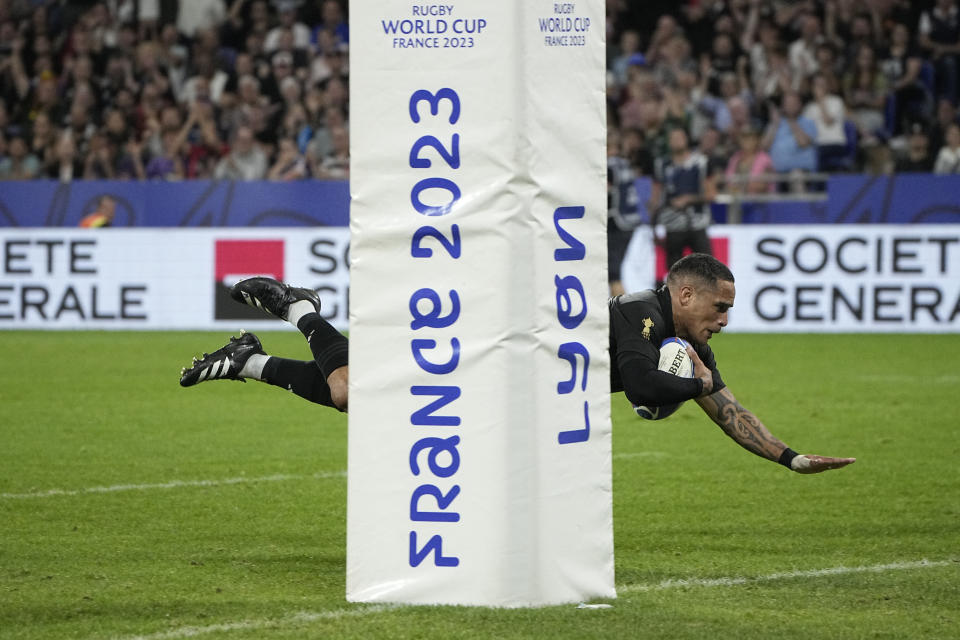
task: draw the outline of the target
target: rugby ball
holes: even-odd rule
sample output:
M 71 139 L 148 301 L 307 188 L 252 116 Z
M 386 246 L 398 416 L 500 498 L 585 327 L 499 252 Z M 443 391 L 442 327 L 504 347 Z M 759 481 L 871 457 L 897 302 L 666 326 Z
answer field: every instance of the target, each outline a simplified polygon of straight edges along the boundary
M 671 337 L 663 341 L 660 349 L 659 370 L 685 378 L 693 378 L 693 364 L 686 350 L 687 342 L 679 338 Z M 650 420 L 658 420 L 668 417 L 678 410 L 683 402 L 657 407 L 640 406 L 634 405 L 634 409 L 639 417 Z

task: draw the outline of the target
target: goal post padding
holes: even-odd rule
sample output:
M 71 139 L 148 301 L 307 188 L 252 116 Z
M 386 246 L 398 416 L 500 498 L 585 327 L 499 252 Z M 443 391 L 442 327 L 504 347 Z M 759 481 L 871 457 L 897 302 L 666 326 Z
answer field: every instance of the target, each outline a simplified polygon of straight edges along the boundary
M 614 596 L 612 523 L 606 244 L 606 165 L 604 2 L 567 3 L 494 0 L 436 5 L 386 0 L 350 1 L 351 264 L 347 596 L 350 601 L 507 606 L 534 606 Z

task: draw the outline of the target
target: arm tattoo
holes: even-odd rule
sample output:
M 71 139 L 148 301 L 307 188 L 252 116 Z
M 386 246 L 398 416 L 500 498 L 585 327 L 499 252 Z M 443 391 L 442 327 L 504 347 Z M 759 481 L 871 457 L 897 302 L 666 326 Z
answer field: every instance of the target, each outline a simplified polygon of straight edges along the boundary
M 744 448 L 759 456 L 776 461 L 786 446 L 771 434 L 755 415 L 740 404 L 726 388 L 703 399 L 703 407 L 724 432 Z

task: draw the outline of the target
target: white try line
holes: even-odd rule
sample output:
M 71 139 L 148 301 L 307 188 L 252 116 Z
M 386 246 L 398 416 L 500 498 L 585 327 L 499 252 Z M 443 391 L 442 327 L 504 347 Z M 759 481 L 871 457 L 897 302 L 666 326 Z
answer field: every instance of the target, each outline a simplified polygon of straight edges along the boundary
M 344 609 L 316 612 L 299 612 L 286 617 L 254 619 L 216 624 L 205 626 L 193 626 L 181 627 L 145 635 L 127 636 L 116 640 L 172 640 L 182 638 L 190 638 L 212 633 L 256 630 L 271 627 L 285 627 L 327 620 L 335 620 L 352 617 L 361 617 L 398 608 L 400 605 L 373 605 L 360 607 L 353 609 Z
M 696 578 L 667 580 L 653 584 L 618 585 L 617 590 L 619 594 L 646 592 L 691 587 L 722 587 L 782 580 L 810 578 L 860 573 L 882 573 L 891 571 L 934 568 L 952 565 L 960 566 L 960 560 L 929 561 L 924 560 L 853 567 L 840 567 L 770 574 L 751 577 L 730 577 L 707 579 Z M 325 620 L 335 620 L 351 617 L 361 617 L 401 608 L 407 605 L 362 605 L 352 609 L 341 609 L 317 612 L 301 612 L 284 617 L 270 618 L 257 618 L 233 622 L 220 623 L 206 626 L 186 626 L 146 635 L 128 636 L 114 640 L 173 640 L 200 636 L 211 633 L 235 631 L 246 631 L 267 628 L 279 628 Z M 581 604 L 580 608 L 592 608 Z
M 192 487 L 210 487 L 241 484 L 312 479 L 346 478 L 346 471 L 336 471 L 311 474 L 280 474 L 256 477 L 239 477 L 211 480 L 174 480 L 162 483 L 130 484 L 91 487 L 76 489 L 54 489 L 17 493 L 0 493 L 0 499 L 17 500 L 121 492 L 159 490 Z M 668 456 L 667 452 L 649 451 L 645 452 L 614 454 L 614 459 L 631 458 L 659 458 Z
M 40 491 L 20 493 L 0 493 L 0 499 L 32 499 L 65 496 L 72 496 L 132 491 L 142 491 L 172 489 L 190 487 L 212 487 L 243 484 L 249 484 L 309 479 L 346 478 L 346 471 L 337 471 L 333 472 L 321 472 L 313 474 L 277 474 L 268 476 L 250 477 L 239 477 L 211 480 L 174 480 L 162 483 L 142 484 L 128 484 L 82 488 L 78 489 L 52 489 Z
M 845 566 L 778 573 L 749 577 L 736 577 L 669 579 L 656 584 L 635 584 L 619 586 L 617 590 L 619 594 L 636 593 L 691 587 L 721 587 L 784 580 L 822 577 L 864 573 L 882 573 L 891 571 L 933 568 L 951 565 L 960 566 L 960 561 L 955 560 L 933 561 L 924 559 L 918 561 L 849 567 Z

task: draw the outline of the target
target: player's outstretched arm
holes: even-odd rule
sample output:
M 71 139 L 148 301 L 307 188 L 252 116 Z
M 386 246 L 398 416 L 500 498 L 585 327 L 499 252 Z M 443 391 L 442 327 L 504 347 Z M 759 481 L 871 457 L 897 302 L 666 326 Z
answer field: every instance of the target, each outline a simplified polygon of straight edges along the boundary
M 810 474 L 843 467 L 854 462 L 856 458 L 838 458 L 813 455 L 796 455 L 782 442 L 772 435 L 759 419 L 750 411 L 741 405 L 727 388 L 695 400 L 704 411 L 722 430 L 742 447 L 761 457 L 786 465 L 798 473 Z

